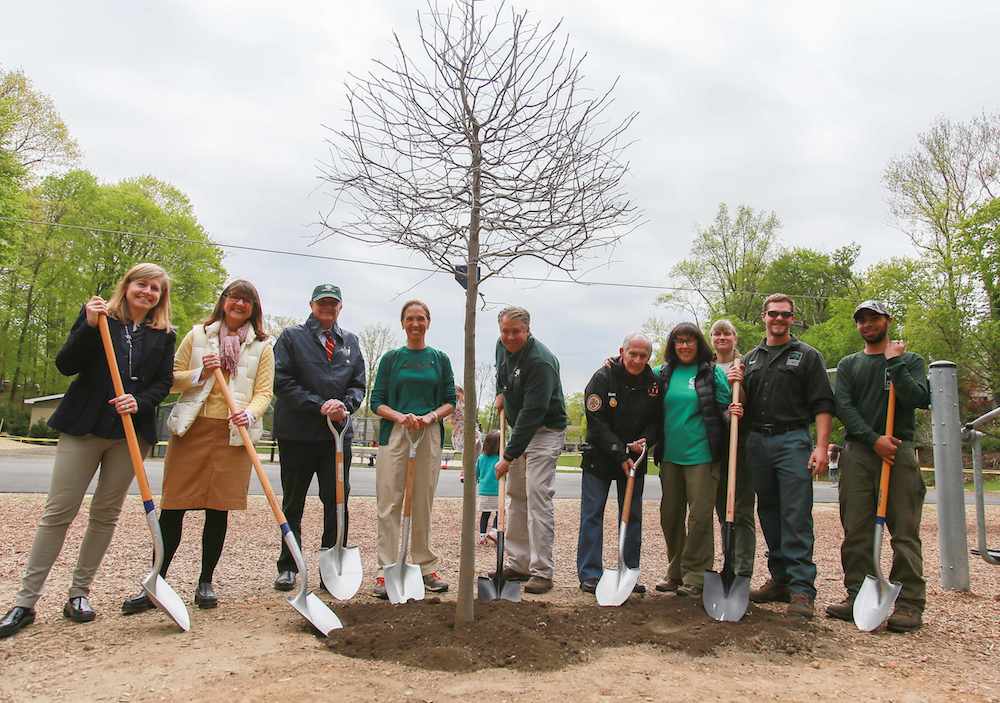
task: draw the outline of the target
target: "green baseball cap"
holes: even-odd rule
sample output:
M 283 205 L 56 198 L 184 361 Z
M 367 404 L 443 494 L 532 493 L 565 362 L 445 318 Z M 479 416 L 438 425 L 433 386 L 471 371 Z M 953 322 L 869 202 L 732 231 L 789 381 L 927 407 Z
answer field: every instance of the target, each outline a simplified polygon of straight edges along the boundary
M 319 285 L 314 288 L 310 302 L 314 302 L 321 299 L 328 298 L 332 298 L 339 302 L 342 302 L 342 296 L 341 289 L 335 285 L 326 283 Z

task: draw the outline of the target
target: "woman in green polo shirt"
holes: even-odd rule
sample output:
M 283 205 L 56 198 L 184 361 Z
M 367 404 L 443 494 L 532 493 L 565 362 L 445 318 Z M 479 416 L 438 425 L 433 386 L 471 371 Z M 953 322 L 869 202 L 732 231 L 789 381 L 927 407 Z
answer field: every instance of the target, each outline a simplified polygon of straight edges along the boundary
M 425 588 L 433 592 L 445 592 L 449 586 L 437 573 L 438 558 L 430 549 L 430 517 L 439 474 L 444 431 L 442 420 L 452 413 L 456 399 L 453 371 L 447 354 L 426 345 L 426 335 L 431 319 L 429 307 L 418 299 L 405 302 L 401 312 L 401 323 L 406 336 L 406 345 L 386 353 L 380 360 L 369 404 L 374 413 L 381 417 L 376 470 L 378 560 L 380 568 L 373 593 L 378 597 L 387 598 L 381 568 L 397 561 L 400 547 L 400 529 L 406 464 L 409 456 L 408 430 L 412 433 L 422 429 L 424 434 L 417 447 L 411 523 L 411 544 L 408 561 L 421 567 Z
M 704 571 L 713 568 L 714 554 L 713 516 L 720 473 L 719 464 L 723 446 L 724 428 L 728 422 L 731 390 L 724 371 L 712 361 L 712 352 L 701 331 L 695 324 L 685 322 L 675 326 L 668 337 L 664 364 L 656 370 L 662 382 L 664 409 L 663 438 L 654 451 L 654 459 L 659 466 L 662 491 L 660 519 L 666 542 L 669 565 L 665 581 L 669 590 L 676 590 L 678 595 L 698 596 L 703 590 Z

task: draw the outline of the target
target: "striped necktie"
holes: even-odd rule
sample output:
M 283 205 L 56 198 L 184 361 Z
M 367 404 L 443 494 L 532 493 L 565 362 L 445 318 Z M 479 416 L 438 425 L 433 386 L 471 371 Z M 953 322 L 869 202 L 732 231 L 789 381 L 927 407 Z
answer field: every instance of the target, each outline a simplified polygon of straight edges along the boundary
M 334 339 L 331 330 L 327 330 L 324 332 L 325 338 L 325 346 L 327 361 L 331 361 L 333 357 L 335 346 Z

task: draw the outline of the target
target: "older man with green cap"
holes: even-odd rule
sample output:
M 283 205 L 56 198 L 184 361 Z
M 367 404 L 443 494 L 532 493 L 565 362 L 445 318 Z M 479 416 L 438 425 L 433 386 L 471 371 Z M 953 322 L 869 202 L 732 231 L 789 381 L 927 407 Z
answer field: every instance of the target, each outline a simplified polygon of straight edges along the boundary
M 326 421 L 327 416 L 336 424 L 340 424 L 362 404 L 366 389 L 365 364 L 357 337 L 339 326 L 338 319 L 342 309 L 342 293 L 338 286 L 328 283 L 315 286 L 310 301 L 311 313 L 305 323 L 284 329 L 275 346 L 275 405 L 273 433 L 278 444 L 283 494 L 282 507 L 289 525 L 301 546 L 301 522 L 306 494 L 315 473 L 318 480 L 320 497 L 324 508 L 324 525 L 321 547 L 334 547 L 337 541 L 335 481 L 335 443 Z M 295 562 L 283 542 L 274 587 L 278 590 L 292 590 L 296 576 Z M 348 450 L 344 457 L 345 498 L 349 490 L 349 473 L 351 454 Z M 350 446 L 351 432 L 349 428 L 344 437 L 346 446 Z M 345 501 L 344 529 L 346 534 L 348 513 Z

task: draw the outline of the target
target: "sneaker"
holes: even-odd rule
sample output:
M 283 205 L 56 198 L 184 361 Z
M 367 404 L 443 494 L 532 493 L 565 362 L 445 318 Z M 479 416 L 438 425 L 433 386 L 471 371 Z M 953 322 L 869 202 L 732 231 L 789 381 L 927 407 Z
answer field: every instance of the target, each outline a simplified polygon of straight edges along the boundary
M 487 537 L 485 533 L 480 533 L 477 537 L 477 544 L 480 545 L 485 545 L 487 541 Z
M 497 541 L 498 534 L 496 529 L 491 528 L 486 534 L 487 539 L 495 544 Z
M 126 615 L 141 613 L 155 608 L 155 606 L 144 591 L 136 595 L 128 598 L 122 603 L 121 612 Z
M 551 590 L 553 586 L 552 579 L 536 576 L 531 576 L 528 580 L 524 587 L 525 592 L 535 594 L 542 594 Z
M 827 616 L 833 618 L 842 620 L 848 622 L 853 622 L 853 616 L 854 598 L 849 596 L 843 599 L 840 603 L 830 605 L 826 607 L 825 611 Z
M 903 633 L 910 632 L 919 629 L 922 625 L 922 611 L 912 606 L 904 604 L 897 604 L 893 613 L 888 619 L 886 627 L 890 632 Z
M 426 590 L 436 593 L 442 593 L 447 591 L 449 587 L 448 583 L 441 579 L 437 571 L 423 575 L 423 582 Z
M 272 586 L 279 591 L 291 591 L 295 586 L 296 572 L 289 570 L 285 570 L 280 572 L 274 581 Z
M 655 584 L 655 590 L 661 592 L 676 592 L 683 583 L 681 580 L 667 577 Z
M 794 592 L 790 594 L 790 603 L 786 611 L 786 615 L 812 619 L 814 616 L 814 598 L 807 594 Z
M 751 590 L 749 597 L 752 602 L 757 603 L 782 602 L 787 603 L 791 602 L 790 593 L 786 584 L 778 584 L 772 579 L 768 579 L 760 588 Z
M 385 586 L 384 577 L 380 576 L 375 579 L 375 583 L 372 595 L 377 598 L 387 600 L 388 598 Z
M 579 587 L 581 591 L 592 594 L 596 592 L 597 585 L 599 580 L 595 578 L 590 578 L 581 581 Z
M 676 589 L 676 593 L 678 596 L 689 597 L 698 597 L 702 595 L 703 590 L 703 586 L 694 584 L 683 584 Z

